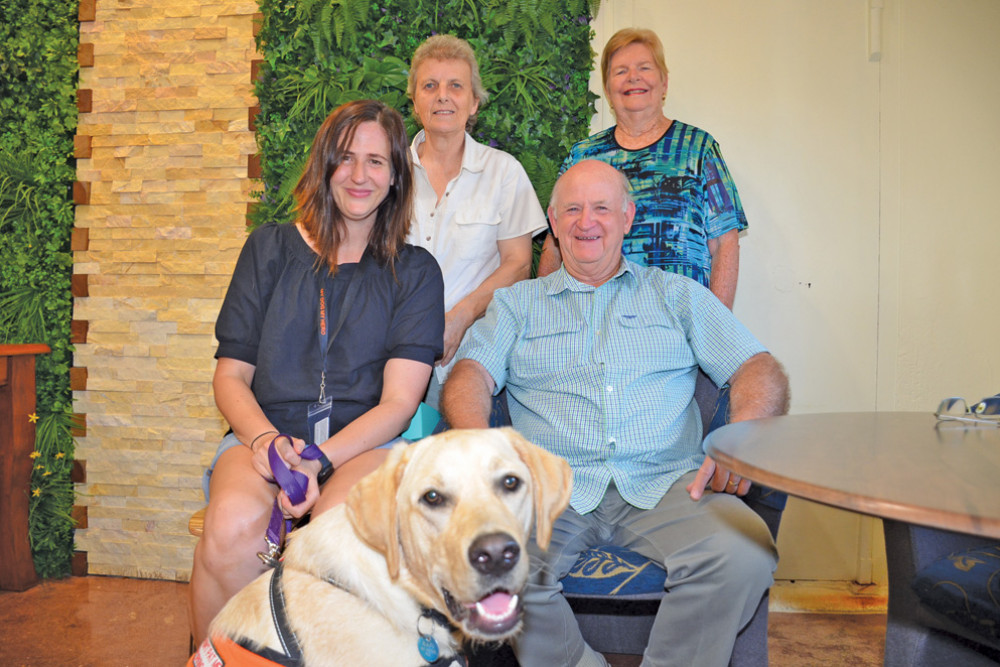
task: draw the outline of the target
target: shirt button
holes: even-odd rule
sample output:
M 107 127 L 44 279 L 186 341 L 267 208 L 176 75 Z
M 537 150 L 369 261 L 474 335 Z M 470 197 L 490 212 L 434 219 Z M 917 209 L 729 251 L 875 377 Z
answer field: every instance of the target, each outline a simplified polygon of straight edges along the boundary
M 607 392 L 611 393 L 612 392 L 614 391 L 614 387 L 609 385 L 609 386 L 606 387 Z
M 432 211 L 429 216 L 429 217 L 433 218 L 434 217 L 434 213 Z
M 427 236 L 426 239 L 427 242 L 431 241 L 431 236 Z

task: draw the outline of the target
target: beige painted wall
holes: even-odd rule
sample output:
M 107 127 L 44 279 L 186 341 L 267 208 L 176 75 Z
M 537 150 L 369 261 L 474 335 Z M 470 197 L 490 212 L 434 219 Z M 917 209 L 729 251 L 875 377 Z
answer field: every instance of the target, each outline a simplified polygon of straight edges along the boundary
M 961 395 L 974 400 L 1000 391 L 1000 309 L 989 288 L 1000 284 L 1000 217 L 996 202 L 997 180 L 1000 175 L 1000 29 L 1000 4 L 994 0 L 967 0 L 945 3 L 923 0 L 890 7 L 889 20 L 899 28 L 887 32 L 887 56 L 884 66 L 881 178 L 883 182 L 881 233 L 883 237 L 880 314 L 878 400 L 880 409 L 923 410 L 942 396 Z
M 746 207 L 751 226 L 741 240 L 741 275 L 735 310 L 786 365 L 792 380 L 794 413 L 865 410 L 932 410 L 943 396 L 964 395 L 974 400 L 1000 391 L 1000 348 L 995 344 L 1000 314 L 988 288 L 1000 282 L 1000 218 L 994 205 L 995 179 L 1000 173 L 1000 41 L 1000 3 L 990 0 L 884 0 L 805 1 L 801 0 L 614 0 L 604 5 L 596 23 L 595 52 L 619 28 L 635 24 L 651 28 L 661 36 L 671 74 L 665 114 L 703 127 L 719 140 Z M 879 521 L 793 499 L 782 522 L 778 579 L 886 581 Z M 869 14 L 883 4 L 880 59 L 869 52 Z M 609 127 L 614 121 L 603 104 L 593 129 Z

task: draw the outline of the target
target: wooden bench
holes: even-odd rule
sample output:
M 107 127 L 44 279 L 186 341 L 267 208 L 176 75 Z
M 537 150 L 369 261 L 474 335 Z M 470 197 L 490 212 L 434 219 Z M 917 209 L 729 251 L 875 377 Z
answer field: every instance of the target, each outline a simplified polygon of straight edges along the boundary
M 208 508 L 201 508 L 201 509 L 192 514 L 189 520 L 188 525 L 189 533 L 194 536 L 201 537 L 204 530 L 204 522 L 206 510 Z

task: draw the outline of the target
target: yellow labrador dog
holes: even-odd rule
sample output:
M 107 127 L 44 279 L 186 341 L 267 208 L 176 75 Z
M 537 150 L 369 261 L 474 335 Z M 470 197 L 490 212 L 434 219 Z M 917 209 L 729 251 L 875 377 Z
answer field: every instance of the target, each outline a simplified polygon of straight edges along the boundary
M 461 640 L 492 641 L 508 639 L 521 628 L 520 594 L 530 570 L 525 546 L 534 522 L 537 543 L 545 549 L 550 539 L 553 522 L 569 504 L 572 475 L 567 462 L 526 441 L 512 428 L 481 430 L 453 430 L 393 449 L 384 464 L 352 489 L 345 505 L 338 506 L 291 534 L 281 567 L 258 578 L 231 599 L 209 627 L 213 642 L 226 637 L 272 658 L 299 654 L 307 666 L 346 665 L 391 666 L 463 664 L 459 656 Z

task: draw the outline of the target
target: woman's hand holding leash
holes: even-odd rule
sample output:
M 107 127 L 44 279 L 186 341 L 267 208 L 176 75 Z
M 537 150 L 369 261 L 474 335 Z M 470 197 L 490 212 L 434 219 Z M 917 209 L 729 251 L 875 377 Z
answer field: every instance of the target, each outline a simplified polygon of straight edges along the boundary
M 317 459 L 304 458 L 301 453 L 308 447 L 316 447 L 306 444 L 302 439 L 292 439 L 292 445 L 279 448 L 279 453 L 286 464 L 291 470 L 304 474 L 308 479 L 305 499 L 296 504 L 283 487 L 279 495 L 279 503 L 284 514 L 297 519 L 301 518 L 309 512 L 320 496 L 318 477 L 324 465 Z
M 321 463 L 315 459 L 306 459 L 300 454 L 309 445 L 303 440 L 273 431 L 257 437 L 251 444 L 253 455 L 252 464 L 255 470 L 268 481 L 275 482 L 270 453 L 271 448 L 275 449 L 285 468 L 303 473 L 309 480 L 303 501 L 296 503 L 289 497 L 287 491 L 283 489 L 279 494 L 281 509 L 286 518 L 300 518 L 309 512 L 319 497 L 319 484 L 315 481 L 321 470 Z M 274 436 L 272 440 L 267 438 L 272 432 Z
M 301 450 L 305 445 L 304 441 L 284 434 L 280 434 L 276 431 L 268 431 L 259 435 L 251 442 L 250 447 L 253 454 L 252 463 L 255 470 L 266 480 L 271 482 L 275 481 L 269 457 L 270 448 L 276 448 L 283 461 L 289 466 L 294 465 L 290 460 L 293 455 L 297 464 L 299 456 L 295 448 L 297 444 Z
M 293 522 L 287 515 L 300 519 L 312 508 L 319 496 L 319 485 L 333 473 L 333 465 L 317 445 L 308 445 L 285 434 L 277 434 L 267 448 L 268 469 L 281 490 L 273 505 L 271 518 L 265 536 L 266 551 L 257 553 L 263 563 L 273 567 L 283 547 L 285 536 L 293 526 Z M 317 473 L 312 461 L 320 462 L 320 469 Z

